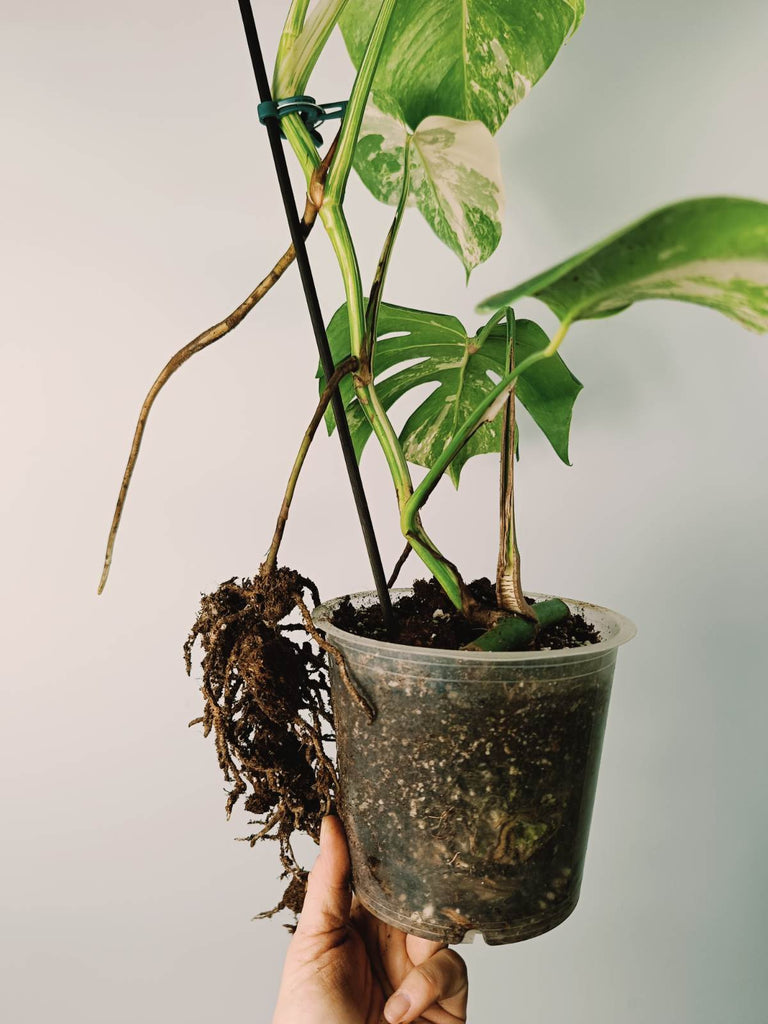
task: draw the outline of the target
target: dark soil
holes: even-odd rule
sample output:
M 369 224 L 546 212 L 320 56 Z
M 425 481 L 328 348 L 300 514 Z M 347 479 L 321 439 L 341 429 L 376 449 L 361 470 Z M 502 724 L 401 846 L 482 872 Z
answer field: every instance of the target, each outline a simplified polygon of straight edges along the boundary
M 457 611 L 436 581 L 417 580 L 413 585 L 414 595 L 401 597 L 394 605 L 395 631 L 388 634 L 383 625 L 381 611 L 378 605 L 359 609 L 354 608 L 348 598 L 342 601 L 333 616 L 333 624 L 356 635 L 413 646 L 457 650 L 472 642 L 484 631 L 474 627 Z M 599 642 L 600 636 L 596 629 L 577 614 L 571 614 L 562 622 L 539 631 L 531 645 L 530 650 L 553 650 L 577 647 Z M 470 591 L 477 600 L 490 608 L 495 607 L 495 589 L 489 578 L 480 578 L 469 584 Z M 536 601 L 528 596 L 529 604 Z

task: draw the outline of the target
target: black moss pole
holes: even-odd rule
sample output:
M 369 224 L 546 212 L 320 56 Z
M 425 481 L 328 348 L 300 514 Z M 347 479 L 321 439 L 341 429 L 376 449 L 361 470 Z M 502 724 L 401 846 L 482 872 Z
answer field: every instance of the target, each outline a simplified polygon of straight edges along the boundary
M 265 117 L 266 128 L 308 309 L 325 378 L 329 381 L 334 371 L 334 364 L 328 341 L 294 195 L 284 154 L 278 116 Z M 359 469 L 355 455 L 342 398 L 337 389 L 332 399 L 332 406 L 340 441 L 385 624 L 388 629 L 392 621 L 392 609 L 383 566 Z M 270 102 L 272 98 L 269 80 L 263 58 L 250 0 L 238 0 L 247 42 L 261 102 Z

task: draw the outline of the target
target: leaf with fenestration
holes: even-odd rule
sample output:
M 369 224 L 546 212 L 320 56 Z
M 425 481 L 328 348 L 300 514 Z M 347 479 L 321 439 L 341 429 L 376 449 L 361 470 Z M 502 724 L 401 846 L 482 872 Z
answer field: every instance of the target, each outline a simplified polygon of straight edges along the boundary
M 383 113 L 369 103 L 362 125 L 355 153 L 355 168 L 375 197 L 386 203 L 397 204 L 402 191 L 406 145 L 410 150 L 410 202 L 415 203 L 437 235 L 459 256 L 468 273 L 492 254 L 501 238 L 504 198 L 500 160 L 496 140 L 480 121 L 465 122 L 445 117 L 428 117 L 412 133 L 399 119 Z
M 498 310 L 524 296 L 534 296 L 547 304 L 564 322 L 611 315 L 642 299 L 675 299 L 711 307 L 759 333 L 768 330 L 768 204 L 746 199 L 715 197 L 680 202 L 656 212 L 572 258 L 510 290 L 492 296 L 477 307 L 482 311 Z
M 481 119 L 493 133 L 502 125 L 510 109 L 524 98 L 549 67 L 565 40 L 577 27 L 584 13 L 584 0 L 399 0 L 394 10 L 373 85 L 373 98 L 379 108 L 402 117 L 413 130 L 426 116 L 441 115 L 468 121 Z M 354 65 L 359 68 L 381 0 L 349 0 L 339 22 Z
M 505 371 L 506 333 L 503 326 L 493 328 L 481 348 L 455 317 L 381 303 L 374 366 L 378 397 L 386 410 L 416 386 L 427 384 L 438 384 L 409 417 L 399 437 L 408 461 L 428 468 L 449 443 L 468 415 L 492 390 Z M 535 364 L 518 379 L 516 394 L 563 461 L 568 462 L 568 440 L 573 405 L 581 387 L 558 354 Z M 450 477 L 458 487 L 462 466 L 474 455 L 500 451 L 501 418 L 481 425 L 449 467 Z M 347 376 L 342 383 L 341 391 L 358 460 L 372 430 L 355 396 L 351 380 Z M 516 363 L 548 345 L 544 331 L 530 320 L 517 320 L 515 355 Z M 351 353 L 346 306 L 340 307 L 327 328 L 333 356 L 336 364 Z M 412 362 L 379 381 L 381 376 L 404 362 Z M 326 417 L 329 433 L 335 424 L 330 410 Z

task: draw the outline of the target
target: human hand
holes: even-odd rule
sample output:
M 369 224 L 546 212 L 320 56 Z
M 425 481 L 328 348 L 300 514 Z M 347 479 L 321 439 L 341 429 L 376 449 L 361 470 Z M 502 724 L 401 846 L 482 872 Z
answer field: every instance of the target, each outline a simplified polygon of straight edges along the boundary
M 409 935 L 376 919 L 352 898 L 349 882 L 351 862 L 340 819 L 330 816 L 323 819 L 320 838 L 320 855 L 310 875 L 303 911 L 288 950 L 273 1024 L 404 1024 L 417 1021 L 432 1024 L 465 1024 L 468 988 L 466 966 L 458 954 L 439 943 Z

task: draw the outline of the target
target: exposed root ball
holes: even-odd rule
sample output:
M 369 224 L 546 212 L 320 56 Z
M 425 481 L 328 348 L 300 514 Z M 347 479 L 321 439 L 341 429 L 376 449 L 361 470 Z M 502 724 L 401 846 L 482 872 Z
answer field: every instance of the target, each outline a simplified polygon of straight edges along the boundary
M 284 876 L 291 880 L 280 904 L 262 916 L 269 916 L 283 908 L 300 911 L 307 875 L 296 861 L 290 842 L 293 831 L 304 831 L 317 840 L 322 816 L 330 811 L 337 782 L 334 767 L 324 750 L 324 741 L 334 740 L 324 655 L 314 650 L 308 638 L 294 641 L 296 626 L 283 622 L 303 601 L 304 590 L 319 604 L 317 589 L 312 582 L 289 568 L 276 568 L 270 575 L 224 582 L 213 594 L 203 596 L 198 617 L 183 648 L 187 670 L 190 674 L 192 649 L 199 637 L 203 649 L 201 690 L 205 703 L 203 715 L 190 724 L 203 723 L 204 734 L 214 733 L 219 764 L 228 783 L 227 817 L 240 797 L 246 810 L 257 816 L 257 831 L 245 839 L 253 845 L 258 839 L 277 839 Z

